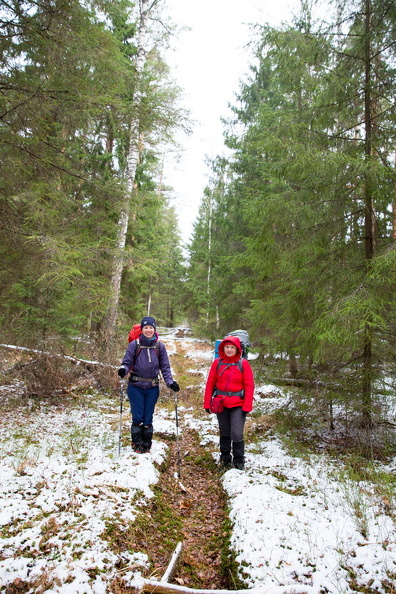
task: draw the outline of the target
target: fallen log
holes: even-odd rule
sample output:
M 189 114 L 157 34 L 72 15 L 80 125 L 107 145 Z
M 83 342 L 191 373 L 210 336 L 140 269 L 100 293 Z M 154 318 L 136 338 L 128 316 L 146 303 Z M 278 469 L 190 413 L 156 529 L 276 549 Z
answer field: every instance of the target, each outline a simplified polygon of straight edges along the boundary
M 306 386 L 311 387 L 320 387 L 322 388 L 326 386 L 325 382 L 319 380 L 309 379 L 299 378 L 301 379 L 293 378 L 271 378 L 271 383 L 278 385 L 286 385 L 302 387 Z
M 220 589 L 216 590 L 208 589 L 196 589 L 168 583 L 173 578 L 182 549 L 183 542 L 179 542 L 175 549 L 167 568 L 160 581 L 154 580 L 144 580 L 139 589 L 143 593 L 168 594 L 317 594 L 317 589 L 304 585 L 295 585 L 275 586 L 271 585 L 241 590 L 232 590 Z
M 176 568 L 177 563 L 179 559 L 182 549 L 182 542 L 179 542 L 173 554 L 166 570 L 164 574 L 161 579 L 161 582 L 170 582 L 172 579 L 174 575 Z
M 140 591 L 145 592 L 159 594 L 318 594 L 318 589 L 310 586 L 293 584 L 282 586 L 274 586 L 270 585 L 242 590 L 232 590 L 220 589 L 216 590 L 206 589 L 198 589 L 190 588 L 153 580 L 145 580 Z
M 96 365 L 106 367 L 117 369 L 117 366 L 111 365 L 111 364 L 88 360 L 83 359 L 68 355 L 57 353 L 53 353 L 25 347 L 18 346 L 14 345 L 0 344 L 0 348 L 4 348 L 12 350 L 16 350 L 26 352 L 42 355 L 50 357 L 62 358 L 78 364 L 81 363 L 92 365 Z

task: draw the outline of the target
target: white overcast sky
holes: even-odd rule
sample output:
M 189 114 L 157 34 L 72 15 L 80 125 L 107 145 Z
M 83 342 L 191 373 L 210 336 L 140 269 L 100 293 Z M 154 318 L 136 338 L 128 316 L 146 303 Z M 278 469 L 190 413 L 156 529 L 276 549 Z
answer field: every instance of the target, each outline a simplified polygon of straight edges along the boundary
M 172 76 L 183 90 L 183 105 L 190 110 L 192 119 L 196 121 L 192 136 L 182 136 L 183 151 L 178 163 L 174 160 L 172 151 L 167 153 L 164 164 L 164 182 L 174 189 L 174 204 L 178 212 L 183 242 L 187 242 L 191 235 L 193 223 L 197 215 L 200 201 L 209 179 L 210 171 L 205 164 L 205 156 L 212 158 L 224 152 L 221 118 L 230 116 L 228 104 L 234 104 L 240 80 L 245 78 L 250 60 L 249 50 L 244 49 L 251 36 L 248 24 L 255 23 L 276 25 L 283 21 L 289 21 L 299 5 L 299 0 L 166 0 L 165 11 L 177 26 L 190 28 L 173 39 L 173 51 L 169 52 L 167 59 L 172 71 Z

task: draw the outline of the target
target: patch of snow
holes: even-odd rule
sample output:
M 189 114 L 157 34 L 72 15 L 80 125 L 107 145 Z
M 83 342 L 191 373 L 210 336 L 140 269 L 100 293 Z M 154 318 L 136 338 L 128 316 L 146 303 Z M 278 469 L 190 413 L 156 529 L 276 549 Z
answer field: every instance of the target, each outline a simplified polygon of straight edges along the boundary
M 166 445 L 155 440 L 151 454 L 138 455 L 123 447 L 118 458 L 118 445 L 117 414 L 105 415 L 84 408 L 62 413 L 47 405 L 44 411 L 26 417 L 24 411 L 3 413 L 0 443 L 2 458 L 0 469 L 0 524 L 2 528 L 0 571 L 0 585 L 4 586 L 17 578 L 32 581 L 46 571 L 50 579 L 58 579 L 63 585 L 46 592 L 106 592 L 107 577 L 99 575 L 92 579 L 89 574 L 91 569 L 111 576 L 118 558 L 111 551 L 101 535 L 112 520 L 120 516 L 125 523 L 133 522 L 144 501 L 153 495 L 151 488 L 158 480 L 157 465 L 165 459 Z M 141 567 L 147 565 L 147 558 L 140 553 L 129 554 L 128 563 Z
M 278 440 L 262 443 L 262 454 L 247 453 L 247 472 L 231 470 L 223 475 L 223 485 L 230 498 L 230 516 L 233 523 L 232 544 L 245 581 L 249 587 L 257 587 L 261 584 L 283 585 L 288 584 L 307 584 L 315 593 L 326 592 L 337 594 L 351 592 L 349 584 L 350 572 L 356 574 L 356 582 L 362 586 L 371 584 L 372 591 L 385 592 L 381 582 L 396 571 L 395 521 L 381 508 L 381 498 L 373 496 L 367 485 L 358 485 L 344 478 L 340 482 L 337 464 L 322 457 L 311 457 L 309 462 L 287 455 Z M 357 506 L 360 510 L 361 518 L 356 519 Z
M 125 525 L 135 521 L 136 515 L 153 495 L 152 487 L 159 479 L 158 467 L 165 458 L 167 447 L 155 433 L 176 434 L 176 411 L 159 400 L 154 417 L 154 440 L 151 454 L 137 455 L 124 445 L 118 457 L 119 404 L 109 399 L 95 400 L 95 394 L 73 411 L 27 400 L 19 409 L 3 406 L 0 437 L 0 525 L 3 531 L 0 546 L 0 590 L 17 578 L 30 583 L 45 573 L 52 586 L 46 593 L 73 593 L 96 594 L 108 592 L 109 582 L 115 578 L 120 561 L 127 566 L 122 575 L 128 587 L 141 588 L 143 571 L 150 567 L 147 555 L 131 550 L 115 556 L 103 535 L 120 516 Z M 385 582 L 391 583 L 396 573 L 396 534 L 395 521 L 384 501 L 369 483 L 356 483 L 343 476 L 341 462 L 324 456 L 294 457 L 287 453 L 278 439 L 272 437 L 246 445 L 246 472 L 233 469 L 223 473 L 222 482 L 228 497 L 232 525 L 231 546 L 240 568 L 240 576 L 254 594 L 349 594 L 356 589 L 349 584 L 352 574 L 357 588 L 367 587 L 378 594 L 386 594 Z M 218 429 L 216 416 L 193 410 L 179 403 L 180 424 L 198 431 L 202 447 L 215 445 L 213 457 L 218 458 Z M 201 366 L 193 373 L 206 376 L 214 352 L 207 342 L 184 338 L 177 342 L 178 350 Z M 290 402 L 288 393 L 273 385 L 261 385 L 256 388 L 255 408 L 259 413 L 271 412 Z M 22 394 L 24 385 L 18 383 L 3 390 L 2 402 Z M 386 466 L 377 465 L 379 470 L 396 474 L 396 458 Z M 123 418 L 124 435 L 129 433 L 130 413 L 126 411 Z M 169 349 L 172 354 L 177 343 L 169 333 Z

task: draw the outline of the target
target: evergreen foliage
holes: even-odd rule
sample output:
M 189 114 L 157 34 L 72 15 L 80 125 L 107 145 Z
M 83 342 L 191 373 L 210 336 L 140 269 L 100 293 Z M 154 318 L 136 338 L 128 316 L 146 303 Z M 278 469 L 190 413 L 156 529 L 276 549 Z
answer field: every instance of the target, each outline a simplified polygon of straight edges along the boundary
M 373 396 L 393 363 L 396 332 L 394 294 L 395 287 L 394 198 L 395 179 L 394 158 L 395 134 L 394 107 L 395 85 L 395 44 L 391 37 L 396 22 L 392 3 L 363 0 L 339 4 L 335 23 L 313 23 L 306 8 L 293 24 L 276 29 L 263 27 L 256 48 L 256 65 L 252 67 L 250 80 L 243 85 L 225 141 L 232 152 L 220 176 L 215 163 L 215 177 L 205 195 L 191 245 L 189 283 L 203 282 L 209 268 L 209 261 L 199 256 L 206 249 L 211 218 L 216 221 L 216 242 L 210 249 L 210 291 L 191 292 L 190 307 L 208 336 L 213 336 L 213 315 L 205 317 L 205 306 L 210 312 L 210 295 L 215 295 L 218 307 L 216 333 L 245 324 L 254 341 L 272 353 L 287 353 L 292 377 L 326 373 L 328 386 L 339 382 L 341 370 L 346 397 L 356 399 L 366 426 L 371 423 L 374 406 Z M 207 207 L 208 195 L 212 199 L 211 209 Z
M 134 5 L 127 1 L 86 4 L 76 0 L 61 0 L 53 2 L 11 2 L 2 8 L 0 83 L 0 139 L 1 217 L 0 266 L 3 338 L 27 346 L 56 337 L 66 341 L 73 337 L 100 328 L 107 304 L 119 204 L 123 197 L 125 160 L 133 92 L 135 73 L 130 58 L 135 53 L 134 38 L 136 27 L 133 19 Z M 154 251 L 148 244 L 155 231 L 161 241 L 168 238 L 170 210 L 165 196 L 158 192 L 149 213 L 147 203 L 159 174 L 158 158 L 154 155 L 154 147 L 172 138 L 172 127 L 176 127 L 178 90 L 171 82 L 157 47 L 150 54 L 144 78 L 145 103 L 140 128 L 150 146 L 141 160 L 137 192 L 130 204 L 134 220 L 129 233 L 138 237 L 132 244 L 139 254 L 141 269 L 159 270 L 163 254 L 159 246 Z M 144 316 L 146 305 L 139 296 L 148 292 L 149 277 L 140 271 L 140 284 L 131 295 L 130 285 L 125 286 L 125 295 L 135 303 L 133 315 Z M 180 271 L 179 238 L 173 234 L 174 253 L 173 271 Z M 156 274 L 151 282 L 161 282 L 160 275 Z M 177 298 L 169 307 L 176 309 Z M 146 215 L 152 227 L 149 231 Z

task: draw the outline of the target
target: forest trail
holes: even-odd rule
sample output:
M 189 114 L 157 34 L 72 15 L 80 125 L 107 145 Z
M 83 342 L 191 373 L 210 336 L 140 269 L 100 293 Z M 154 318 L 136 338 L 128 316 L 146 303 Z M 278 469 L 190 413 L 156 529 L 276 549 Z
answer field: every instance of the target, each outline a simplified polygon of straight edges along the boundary
M 161 580 L 179 542 L 184 544 L 174 576 L 168 581 L 176 586 L 199 589 L 243 589 L 261 586 L 273 594 L 342 593 L 393 594 L 396 575 L 395 515 L 394 502 L 395 466 L 375 465 L 387 480 L 380 489 L 366 473 L 364 482 L 347 475 L 340 459 L 322 453 L 289 451 L 273 429 L 274 414 L 291 399 L 270 384 L 256 385 L 255 410 L 246 423 L 247 471 L 230 470 L 221 474 L 218 464 L 218 429 L 215 415 L 207 415 L 202 408 L 203 387 L 213 355 L 212 344 L 187 337 L 182 339 L 173 333 L 163 337 L 180 390 L 177 396 L 163 385 L 154 416 L 154 440 L 150 454 L 134 454 L 130 441 L 130 417 L 126 399 L 122 427 L 122 448 L 118 453 L 120 385 L 114 369 L 114 391 L 100 390 L 92 372 L 91 383 L 51 392 L 52 396 L 28 395 L 18 375 L 0 387 L 0 530 L 0 591 L 9 594 L 75 593 L 80 594 L 137 594 L 145 582 Z M 3 353 L 3 366 L 12 364 L 8 351 Z M 175 403 L 178 411 L 179 440 L 176 432 Z
M 146 552 L 151 562 L 150 579 L 161 579 L 170 560 L 171 552 L 161 545 L 166 538 L 171 541 L 176 545 L 178 540 L 183 543 L 182 551 L 171 583 L 189 587 L 209 589 L 228 589 L 230 582 L 229 576 L 223 576 L 221 570 L 224 541 L 228 535 L 224 527 L 226 521 L 225 498 L 220 482 L 220 475 L 214 464 L 210 462 L 197 442 L 196 432 L 188 428 L 183 428 L 183 424 L 181 478 L 177 479 L 177 455 L 175 441 L 170 444 L 169 458 L 170 463 L 163 471 L 155 490 L 156 498 L 143 513 L 151 522 L 151 531 L 143 531 L 133 537 L 138 549 Z
M 169 407 L 174 400 L 174 410 L 178 412 L 179 440 L 166 440 L 169 446 L 168 465 L 162 473 L 156 493 L 161 499 L 162 505 L 172 511 L 174 524 L 178 526 L 177 531 L 183 544 L 182 551 L 173 580 L 177 584 L 195 588 L 214 589 L 224 589 L 230 587 L 231 576 L 228 572 L 224 558 L 224 544 L 228 537 L 227 528 L 226 498 L 220 481 L 222 474 L 219 467 L 214 461 L 212 452 L 218 448 L 212 444 L 200 444 L 199 423 L 185 422 L 184 411 L 188 410 L 194 416 L 200 417 L 207 414 L 202 409 L 202 383 L 210 362 L 206 356 L 202 361 L 196 361 L 197 350 L 196 343 L 187 339 L 175 341 L 176 351 L 170 356 L 172 367 L 182 382 L 182 388 L 176 398 L 165 393 L 164 400 Z M 158 534 L 154 529 L 151 546 L 147 547 L 147 551 L 153 562 L 153 578 L 160 578 L 169 560 L 158 554 Z M 198 362 L 198 369 L 190 370 L 185 368 L 189 361 L 188 354 L 190 348 L 194 349 L 195 366 Z M 212 350 L 207 343 L 198 343 L 203 353 L 212 354 Z
M 106 581 L 106 592 L 117 594 L 136 592 L 126 578 L 128 571 L 141 565 L 142 579 L 161 579 L 179 541 L 184 545 L 171 583 L 194 588 L 219 589 L 233 587 L 228 554 L 229 523 L 226 508 L 226 497 L 221 484 L 222 474 L 212 455 L 217 449 L 217 427 L 213 425 L 213 441 L 202 445 L 199 430 L 200 420 L 209 418 L 202 408 L 202 389 L 213 354 L 209 343 L 188 338 L 178 339 L 171 335 L 164 338 L 174 373 L 182 387 L 177 396 L 163 385 L 154 418 L 154 442 L 151 454 L 134 454 L 130 441 L 130 413 L 126 397 L 123 405 L 121 455 L 117 458 L 114 437 L 120 429 L 117 396 L 79 393 L 76 388 L 61 397 L 25 397 L 21 381 L 0 390 L 1 426 L 3 430 L 2 453 L 4 468 L 2 533 L 8 540 L 8 548 L 0 557 L 0 583 L 6 594 L 43 593 L 52 588 L 67 588 L 67 583 L 76 583 L 76 592 L 97 592 L 93 584 L 98 577 Z M 150 489 L 155 496 L 139 495 L 139 476 L 143 485 L 152 482 Z M 178 441 L 175 420 L 176 403 L 178 412 Z M 160 472 L 156 479 L 147 478 L 153 472 Z M 134 515 L 134 521 L 124 520 Z M 148 562 L 139 561 L 143 555 Z

